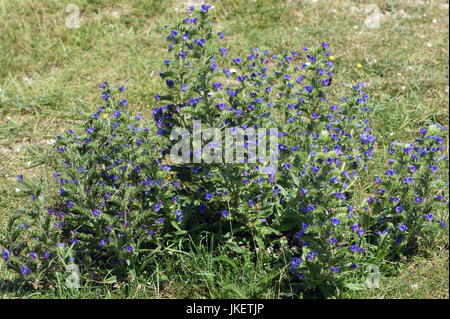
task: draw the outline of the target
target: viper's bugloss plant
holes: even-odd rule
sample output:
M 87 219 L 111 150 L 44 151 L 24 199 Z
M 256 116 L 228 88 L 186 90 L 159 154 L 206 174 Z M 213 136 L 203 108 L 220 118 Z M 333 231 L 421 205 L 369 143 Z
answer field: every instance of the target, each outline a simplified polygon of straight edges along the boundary
M 127 99 L 121 98 L 123 87 L 111 88 L 106 82 L 100 86 L 104 105 L 71 130 L 58 137 L 55 150 L 61 157 L 60 166 L 54 176 L 58 187 L 57 195 L 44 198 L 38 186 L 20 176 L 19 181 L 32 198 L 29 209 L 13 214 L 1 240 L 3 260 L 26 279 L 50 280 L 72 261 L 80 266 L 82 274 L 97 278 L 134 276 L 145 269 L 160 250 L 177 242 L 179 236 L 190 236 L 195 242 L 208 232 L 237 253 L 244 246 L 257 254 L 269 254 L 280 272 L 287 272 L 291 284 L 310 289 L 341 286 L 363 276 L 367 265 L 397 261 L 399 256 L 413 251 L 418 239 L 435 236 L 435 231 L 448 230 L 448 159 L 445 155 L 445 127 L 435 124 L 421 130 L 413 143 L 393 142 L 388 150 L 389 158 L 383 175 L 378 171 L 375 133 L 369 122 L 369 99 L 362 83 L 343 85 L 344 94 L 338 99 L 329 98 L 333 82 L 334 64 L 327 41 L 310 48 L 273 54 L 264 48 L 256 48 L 247 56 L 231 53 L 224 40 L 227 36 L 223 30 L 215 30 L 208 17 L 210 6 L 204 5 L 198 10 L 191 9 L 188 17 L 168 30 L 168 55 L 162 62 L 160 76 L 167 88 L 155 95 L 153 114 L 157 135 L 141 125 L 141 116 L 133 117 L 126 112 Z M 255 141 L 257 146 L 274 133 L 279 141 L 270 156 L 279 164 L 276 168 L 268 167 L 255 152 L 248 135 L 239 151 L 248 155 L 242 162 L 223 163 L 223 147 L 210 135 L 202 133 L 208 128 L 217 128 L 223 136 L 224 131 L 251 128 L 258 132 Z M 177 127 L 187 131 L 190 163 L 175 163 L 170 155 L 182 135 L 172 134 Z M 205 161 L 210 152 L 220 154 L 220 160 Z M 201 131 L 199 148 L 194 148 L 196 129 Z M 258 128 L 267 134 L 260 135 Z
M 361 271 L 378 256 L 393 258 L 396 246 L 383 247 L 390 241 L 378 241 L 375 229 L 383 218 L 383 212 L 393 203 L 382 202 L 378 212 L 364 199 L 367 186 L 360 184 L 374 174 L 370 171 L 376 139 L 369 122 L 368 96 L 364 91 L 364 83 L 344 85 L 346 94 L 337 102 L 329 101 L 327 95 L 333 82 L 334 67 L 328 43 L 324 42 L 314 47 L 274 54 L 265 49 L 253 49 L 249 56 L 234 56 L 222 42 L 226 35 L 223 31 L 216 32 L 208 18 L 208 9 L 203 8 L 173 27 L 166 39 L 170 42 L 161 77 L 166 83 L 167 91 L 154 97 L 160 105 L 154 109 L 154 119 L 168 147 L 164 152 L 168 154 L 175 142 L 169 138 L 174 127 L 184 127 L 192 134 L 194 130 L 192 119 L 199 120 L 206 127 L 219 127 L 223 133 L 227 128 L 277 128 L 279 141 L 276 157 L 279 163 L 277 171 L 263 175 L 257 164 L 247 162 L 234 164 L 194 163 L 171 167 L 178 172 L 182 190 L 184 207 L 189 213 L 187 228 L 206 223 L 201 229 L 224 235 L 225 239 L 231 237 L 239 243 L 262 249 L 275 249 L 279 255 L 292 257 L 290 269 L 308 288 L 339 283 Z M 410 212 L 407 219 L 392 226 L 399 235 L 391 241 L 399 243 L 402 233 L 411 232 L 413 240 L 423 233 L 411 224 L 433 219 L 427 210 L 416 207 L 417 213 Z M 429 156 L 421 159 L 432 171 L 437 163 Z M 421 184 L 430 187 L 438 182 L 427 177 L 421 179 Z M 422 186 L 417 196 L 432 196 Z M 441 187 L 438 199 L 445 202 L 445 189 Z M 395 185 L 388 180 L 386 187 L 397 193 Z M 244 144 L 248 158 L 256 155 L 251 153 L 249 145 Z M 204 148 L 197 154 L 191 154 L 192 158 L 203 156 Z M 431 141 L 443 143 L 442 137 Z M 409 199 L 409 205 L 415 205 L 414 199 Z M 435 151 L 444 151 L 436 145 Z
M 7 264 L 16 268 L 23 266 L 30 270 L 25 274 L 30 276 L 50 267 L 52 263 L 43 263 L 44 260 L 52 260 L 54 266 L 63 266 L 56 257 L 57 246 L 71 247 L 71 260 L 90 276 L 94 274 L 96 279 L 103 279 L 108 275 L 127 276 L 143 270 L 153 252 L 161 248 L 162 243 L 176 231 L 183 216 L 177 212 L 176 182 L 171 181 L 171 172 L 162 169 L 159 141 L 149 129 L 141 125 L 141 115 L 134 117 L 126 112 L 127 100 L 120 96 L 124 87 L 112 88 L 106 82 L 99 87 L 105 104 L 92 114 L 86 114 L 82 123 L 58 136 L 55 148 L 61 159 L 59 170 L 53 175 L 59 193 L 52 203 L 41 203 L 35 200 L 39 194 L 32 194 L 32 209 L 18 212 L 11 218 L 2 243 L 7 252 Z M 21 177 L 20 183 L 32 190 L 33 185 Z M 26 240 L 17 241 L 23 237 L 29 239 L 28 248 L 24 248 Z
M 375 178 L 371 189 L 372 193 L 367 198 L 369 217 L 368 224 L 371 228 L 372 242 L 376 244 L 377 249 L 382 249 L 386 246 L 393 246 L 389 251 L 392 254 L 398 253 L 416 245 L 419 237 L 429 237 L 438 228 L 446 228 L 446 221 L 448 217 L 444 213 L 448 207 L 448 172 L 444 170 L 449 159 L 444 153 L 444 137 L 445 127 L 437 124 L 432 124 L 427 128 L 422 128 L 414 142 L 410 143 L 392 142 L 388 150 L 389 156 L 385 173 Z

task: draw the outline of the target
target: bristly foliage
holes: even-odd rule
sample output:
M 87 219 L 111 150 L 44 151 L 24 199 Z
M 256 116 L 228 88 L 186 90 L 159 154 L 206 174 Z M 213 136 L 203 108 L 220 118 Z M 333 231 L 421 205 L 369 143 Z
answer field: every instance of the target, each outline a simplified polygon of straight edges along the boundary
M 19 183 L 31 198 L 29 208 L 14 213 L 0 239 L 3 260 L 26 281 L 53 282 L 71 262 L 79 265 L 83 277 L 99 281 L 136 277 L 148 268 L 161 250 L 175 244 L 178 250 L 188 249 L 181 244 L 186 237 L 198 242 L 206 234 L 213 234 L 215 239 L 238 254 L 245 250 L 271 259 L 281 278 L 288 278 L 291 286 L 301 289 L 320 289 L 325 295 L 337 287 L 365 289 L 353 281 L 365 277 L 369 265 L 383 267 L 414 251 L 417 241 L 433 238 L 436 231 L 447 231 L 448 213 L 448 181 L 444 175 L 448 168 L 448 160 L 444 155 L 445 128 L 436 124 L 421 129 L 414 143 L 392 143 L 384 177 L 374 171 L 376 141 L 369 120 L 369 100 L 362 83 L 344 86 L 346 94 L 334 105 L 327 98 L 333 83 L 334 68 L 328 43 L 324 42 L 311 48 L 271 55 L 267 49 L 257 48 L 244 58 L 231 56 L 222 41 L 227 36 L 209 21 L 210 6 L 204 4 L 197 10 L 191 9 L 188 17 L 170 29 L 168 55 L 163 62 L 160 75 L 167 88 L 155 96 L 157 104 L 153 113 L 157 134 L 141 126 L 141 116 L 133 117 L 125 111 L 127 100 L 118 97 L 125 88 L 112 88 L 105 82 L 100 87 L 104 105 L 75 128 L 58 137 L 55 150 L 61 157 L 60 166 L 54 176 L 60 192 L 44 197 L 39 186 L 19 175 Z M 201 121 L 203 128 L 219 128 L 221 133 L 230 128 L 278 129 L 277 151 L 270 155 L 279 162 L 278 170 L 262 170 L 263 165 L 253 152 L 247 140 L 242 150 L 249 157 L 241 163 L 206 163 L 178 164 L 171 162 L 169 154 L 176 141 L 171 140 L 171 131 L 177 127 L 184 128 L 192 135 L 195 129 L 193 120 Z M 206 145 L 201 150 L 190 154 L 192 160 L 221 147 L 204 138 Z M 262 142 L 262 136 L 257 135 L 256 144 Z

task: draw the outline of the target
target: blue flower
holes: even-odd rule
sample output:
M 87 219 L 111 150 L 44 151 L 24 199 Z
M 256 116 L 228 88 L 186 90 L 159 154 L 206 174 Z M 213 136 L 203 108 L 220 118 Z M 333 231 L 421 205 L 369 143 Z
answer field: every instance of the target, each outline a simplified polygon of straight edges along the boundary
M 201 12 L 205 12 L 204 13 L 208 12 L 209 8 L 211 8 L 211 5 L 208 5 L 205 4 L 201 5 Z
M 210 200 L 211 200 L 214 194 L 212 193 L 205 193 L 205 199 L 209 201 Z
M 21 274 L 23 275 L 31 273 L 31 271 L 27 266 L 23 265 L 21 267 Z
M 403 224 L 402 223 L 399 227 L 399 230 L 402 232 L 406 231 L 408 229 L 407 226 L 406 226 Z
M 392 169 L 388 169 L 387 171 L 386 169 L 386 174 L 390 177 L 392 177 L 394 175 L 394 171 Z
M 306 85 L 304 89 L 306 93 L 309 93 L 313 91 L 313 87 L 310 85 Z
M 221 213 L 221 215 L 225 218 L 226 218 L 230 215 L 229 214 L 228 210 L 223 210 Z
M 334 267 L 336 266 L 331 266 L 330 268 L 333 274 L 334 272 L 335 274 L 339 273 L 340 269 L 340 266 Z
M 161 209 L 162 203 L 161 201 L 158 201 L 157 204 L 156 203 L 153 207 L 153 209 L 157 212 Z
M 98 217 L 101 213 L 98 209 L 94 209 L 92 210 L 91 211 L 91 212 L 94 217 Z
M 293 257 L 290 267 L 291 270 L 293 270 L 297 267 L 301 265 L 302 261 L 303 260 L 299 257 Z
M 334 224 L 332 225 L 336 227 L 340 222 L 340 221 L 337 217 L 333 217 L 331 220 L 331 223 Z

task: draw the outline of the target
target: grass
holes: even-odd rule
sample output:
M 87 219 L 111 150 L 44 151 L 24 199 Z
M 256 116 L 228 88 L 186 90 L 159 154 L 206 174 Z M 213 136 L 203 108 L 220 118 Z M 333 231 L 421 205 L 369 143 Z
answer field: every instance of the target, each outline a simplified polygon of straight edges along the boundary
M 162 66 L 162 58 L 166 51 L 165 26 L 183 17 L 188 5 L 198 5 L 197 1 L 61 1 L 1 0 L 0 5 L 0 199 L 0 225 L 4 224 L 10 212 L 26 203 L 16 191 L 16 176 L 22 174 L 40 179 L 46 185 L 55 159 L 51 151 L 51 139 L 77 121 L 80 110 L 96 108 L 97 102 L 97 85 L 105 80 L 126 86 L 131 112 L 142 113 L 147 120 L 151 120 L 153 95 L 160 89 L 162 83 L 157 75 Z M 418 127 L 430 119 L 448 125 L 449 89 L 449 70 L 448 1 L 324 1 L 237 0 L 228 2 L 213 1 L 215 22 L 226 34 L 226 44 L 231 55 L 244 56 L 253 46 L 266 47 L 275 52 L 287 47 L 298 50 L 327 40 L 336 59 L 335 83 L 364 80 L 372 102 L 371 121 L 377 141 L 378 156 L 382 156 L 391 140 L 411 139 Z M 151 275 L 150 283 L 145 280 L 117 288 L 88 286 L 76 292 L 56 290 L 27 292 L 7 280 L 0 284 L 1 294 L 10 297 L 81 297 L 85 298 L 232 297 L 281 298 L 278 287 L 266 287 L 264 277 L 270 275 L 270 269 L 246 258 L 233 261 L 243 275 L 243 280 L 233 277 L 233 264 L 214 260 L 204 247 L 194 247 L 190 255 L 169 255 L 167 262 L 173 265 Z M 448 238 L 444 238 L 441 252 L 430 255 L 422 254 L 405 263 L 398 276 L 383 279 L 380 290 L 344 292 L 342 296 L 349 298 L 448 298 Z M 70 14 L 65 8 L 73 2 L 80 8 L 80 28 L 67 28 L 65 21 Z M 365 10 L 375 2 L 380 12 L 380 28 L 368 28 L 364 22 L 371 13 Z M 1 278 L 11 279 L 4 269 L 0 268 Z

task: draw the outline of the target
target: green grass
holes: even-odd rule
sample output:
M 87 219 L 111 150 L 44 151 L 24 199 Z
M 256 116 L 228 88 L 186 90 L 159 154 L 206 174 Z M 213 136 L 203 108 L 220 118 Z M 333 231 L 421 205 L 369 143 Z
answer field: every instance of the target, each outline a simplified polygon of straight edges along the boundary
M 22 174 L 39 179 L 46 185 L 55 159 L 51 151 L 50 140 L 77 121 L 80 110 L 96 108 L 98 102 L 97 85 L 105 80 L 125 86 L 131 111 L 142 114 L 150 122 L 154 95 L 162 86 L 158 75 L 166 49 L 165 26 L 183 17 L 189 3 L 194 4 L 198 1 L 52 1 L 0 0 L 0 224 L 4 224 L 10 212 L 26 203 L 16 191 L 16 176 Z M 266 47 L 275 52 L 287 47 L 297 50 L 327 40 L 336 59 L 335 83 L 365 80 L 372 103 L 371 122 L 377 141 L 376 155 L 383 157 L 389 141 L 413 138 L 418 127 L 430 119 L 448 125 L 449 64 L 448 5 L 446 1 L 320 1 L 239 0 L 235 1 L 210 1 L 215 6 L 214 19 L 218 27 L 226 32 L 226 44 L 231 55 L 244 56 L 252 47 Z M 235 297 L 274 298 L 283 297 L 279 288 L 268 286 L 264 278 L 270 275 L 270 267 L 250 256 L 233 260 L 243 278 L 237 277 L 230 263 L 217 261 L 204 248 L 196 247 L 187 255 L 167 255 L 169 267 L 161 262 L 157 271 L 137 283 L 124 284 L 120 287 L 88 285 L 77 292 L 56 290 L 28 292 L 6 280 L 0 283 L 0 293 L 9 297 L 33 297 L 134 298 Z M 341 297 L 356 298 L 448 298 L 448 238 L 444 238 L 441 252 L 434 247 L 429 249 L 433 254 L 423 253 L 403 265 L 398 276 L 383 279 L 381 288 L 364 292 L 346 291 Z M 370 29 L 363 22 L 369 14 L 363 10 L 372 3 L 377 3 L 382 15 L 380 28 Z M 66 6 L 71 3 L 78 5 L 81 15 L 80 28 L 66 28 Z M 0 264 L 0 277 L 13 280 L 4 268 Z

